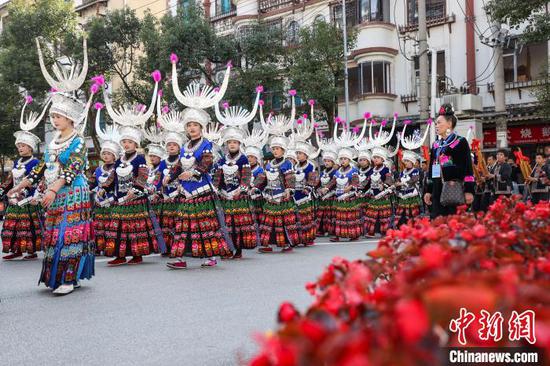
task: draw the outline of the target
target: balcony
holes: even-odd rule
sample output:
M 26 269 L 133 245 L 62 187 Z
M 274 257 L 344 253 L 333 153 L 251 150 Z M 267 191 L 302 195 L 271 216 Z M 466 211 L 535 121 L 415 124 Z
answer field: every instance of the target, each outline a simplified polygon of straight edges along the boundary
M 224 3 L 216 2 L 216 10 L 215 15 L 210 18 L 210 21 L 214 30 L 217 35 L 224 35 L 229 33 L 234 30 L 233 23 L 233 17 L 236 16 L 237 11 L 235 5 L 231 3 Z
M 446 2 L 445 0 L 428 0 L 426 4 L 426 8 L 427 26 L 428 28 L 441 25 L 454 23 L 456 19 L 454 15 L 447 15 Z M 402 33 L 413 32 L 418 30 L 418 14 L 416 8 L 416 0 L 408 0 L 407 19 L 407 25 L 401 26 L 399 28 L 399 32 Z
M 505 90 L 517 90 L 519 98 L 522 99 L 522 89 L 541 86 L 550 84 L 550 78 L 541 78 L 543 79 L 529 80 L 520 81 L 506 82 L 505 85 Z M 487 83 L 487 92 L 494 94 L 494 83 Z
M 215 15 L 210 18 L 210 22 L 215 22 L 222 19 L 235 16 L 237 11 L 236 7 L 233 3 L 232 5 L 231 3 L 229 7 L 222 6 L 219 2 L 217 3 L 216 4 Z
M 291 6 L 291 5 L 300 3 L 300 0 L 259 0 L 259 5 L 258 3 L 260 13 L 266 13 Z
M 105 6 L 107 5 L 108 1 L 109 0 L 83 0 L 81 4 L 76 6 L 75 9 L 76 12 L 79 12 L 91 7 L 95 5 L 98 6 L 100 6 L 100 4 L 105 4 Z

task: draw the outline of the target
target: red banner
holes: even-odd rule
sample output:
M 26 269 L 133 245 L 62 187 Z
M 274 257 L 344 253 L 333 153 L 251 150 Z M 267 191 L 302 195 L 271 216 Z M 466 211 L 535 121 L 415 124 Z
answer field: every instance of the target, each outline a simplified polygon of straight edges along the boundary
M 540 143 L 550 143 L 550 124 L 541 124 L 539 125 L 530 125 L 524 126 L 508 127 L 507 131 L 508 143 L 510 145 L 535 144 Z M 483 144 L 484 148 L 496 146 L 496 129 L 484 129 L 483 134 L 484 135 Z

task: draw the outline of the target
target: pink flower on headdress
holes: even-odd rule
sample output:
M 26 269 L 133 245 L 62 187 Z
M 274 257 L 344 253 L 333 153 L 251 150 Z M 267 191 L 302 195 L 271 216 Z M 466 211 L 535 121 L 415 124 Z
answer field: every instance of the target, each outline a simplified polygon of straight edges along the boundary
M 162 76 L 161 77 L 161 72 L 158 70 L 156 70 L 152 72 L 151 76 L 152 76 L 154 81 L 157 83 L 161 80 Z
M 162 113 L 164 114 L 168 114 L 170 111 L 170 109 L 168 105 L 164 105 L 162 108 Z
M 371 121 L 373 125 L 376 125 L 377 123 L 378 122 L 374 119 L 371 120 Z
M 383 121 L 382 119 L 381 126 L 384 127 L 387 125 L 387 121 L 385 118 Z
M 308 116 L 307 114 L 303 114 L 302 116 L 305 120 L 306 118 L 307 120 Z
M 430 125 L 433 123 L 432 117 L 431 119 L 430 117 L 427 121 L 427 124 Z
M 318 134 L 318 136 L 322 138 L 323 136 L 324 138 L 324 133 L 321 131 L 319 131 Z
M 398 114 L 396 111 L 394 114 L 394 118 L 397 119 L 398 118 Z
M 33 101 L 33 97 L 31 95 L 27 95 L 25 98 L 25 103 L 27 104 L 31 104 Z
M 364 118 L 366 119 L 370 119 L 372 116 L 370 112 L 365 112 L 364 114 Z
M 336 124 L 340 124 L 342 121 L 342 120 L 338 115 L 334 120 L 334 121 Z
M 449 157 L 446 155 L 442 154 L 439 159 L 440 164 L 445 164 L 449 161 Z
M 261 100 L 258 101 L 259 106 L 263 106 L 264 104 L 264 100 L 259 99 Z
M 163 91 L 164 90 L 160 89 L 158 91 L 158 96 L 161 97 L 163 96 Z
M 229 107 L 229 103 L 226 101 L 222 103 L 222 107 L 225 109 L 228 109 Z
M 146 110 L 146 106 L 140 103 L 136 105 L 136 110 L 139 112 L 144 112 Z
M 174 53 L 171 53 L 170 58 L 170 62 L 173 64 L 177 63 L 179 59 L 178 60 L 178 56 Z
M 439 110 L 439 115 L 445 115 L 446 112 L 444 107 L 442 105 Z
M 96 102 L 94 106 L 96 110 L 100 110 L 103 109 L 104 105 L 102 103 L 98 102 Z
M 303 122 L 303 120 L 302 119 L 298 119 L 297 122 L 297 124 L 301 125 Z
M 314 128 L 318 128 L 319 126 L 319 124 L 318 123 L 314 123 L 313 127 L 314 125 Z
M 94 84 L 90 87 L 90 91 L 92 94 L 96 94 L 99 90 L 99 84 Z
M 309 99 L 308 102 L 309 105 L 311 106 L 315 105 L 315 100 L 313 99 Z
M 95 83 L 101 86 L 105 84 L 105 79 L 104 75 L 98 75 L 91 78 L 91 80 Z
M 59 90 L 53 87 L 51 89 L 50 87 L 50 92 L 53 93 L 57 92 Z
M 264 87 L 262 85 L 258 85 L 256 88 L 256 92 L 258 93 L 262 93 L 264 91 Z
M 404 125 L 408 125 L 411 124 L 411 120 L 408 119 L 403 121 Z
M 296 90 L 294 89 L 290 89 L 292 90 L 288 90 L 290 91 L 288 92 L 290 96 L 295 96 L 296 94 Z
M 361 129 L 357 126 L 355 126 L 352 130 L 356 135 L 359 131 Z
M 233 65 L 232 66 L 232 62 L 230 59 L 227 63 L 227 67 L 231 68 Z
M 216 87 L 212 90 L 215 90 L 213 91 L 217 93 L 221 90 L 220 89 L 219 87 Z

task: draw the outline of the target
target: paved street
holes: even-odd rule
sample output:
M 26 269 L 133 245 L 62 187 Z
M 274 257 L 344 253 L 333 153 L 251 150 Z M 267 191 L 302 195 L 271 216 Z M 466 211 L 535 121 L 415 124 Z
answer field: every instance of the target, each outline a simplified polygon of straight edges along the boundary
M 277 308 L 282 301 L 291 300 L 301 309 L 311 302 L 311 297 L 304 288 L 304 284 L 315 279 L 334 256 L 352 259 L 363 257 L 365 252 L 375 247 L 376 239 L 353 243 L 331 243 L 322 238 L 314 247 L 298 249 L 288 254 L 259 254 L 251 251 L 245 252 L 245 258 L 238 261 L 225 261 L 217 268 L 201 270 L 199 261 L 190 260 L 191 269 L 179 271 L 168 270 L 164 265 L 167 260 L 158 256 L 146 257 L 144 265 L 107 268 L 107 258 L 99 257 L 96 261 L 96 277 L 91 281 L 84 281 L 82 287 L 67 297 L 54 297 L 44 286 L 36 287 L 41 262 L 0 262 L 0 364 L 5 365 L 159 365 L 171 363 L 182 365 L 238 365 L 239 358 L 251 356 L 255 349 L 253 334 L 274 328 Z

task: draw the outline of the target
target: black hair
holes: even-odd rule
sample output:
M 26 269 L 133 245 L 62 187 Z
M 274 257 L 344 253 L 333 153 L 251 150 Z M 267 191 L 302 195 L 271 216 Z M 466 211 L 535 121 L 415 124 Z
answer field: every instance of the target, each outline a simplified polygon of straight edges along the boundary
M 491 153 L 487 154 L 487 160 L 490 156 L 491 157 L 496 160 L 496 154 L 494 153 Z
M 455 115 L 455 112 L 453 107 L 451 103 L 442 104 L 439 110 L 439 116 L 443 116 L 447 121 L 451 123 L 453 130 L 456 126 L 458 121 Z
M 498 153 L 496 154 L 501 153 L 506 157 L 504 158 L 508 158 L 509 155 L 508 150 L 504 149 L 500 149 L 496 152 Z

